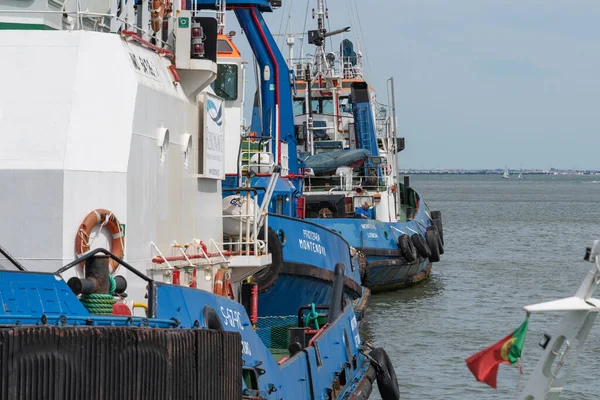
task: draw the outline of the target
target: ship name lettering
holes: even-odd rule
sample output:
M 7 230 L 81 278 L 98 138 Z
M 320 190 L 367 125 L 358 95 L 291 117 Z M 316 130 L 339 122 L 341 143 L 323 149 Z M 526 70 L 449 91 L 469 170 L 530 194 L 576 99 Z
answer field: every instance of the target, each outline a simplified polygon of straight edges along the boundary
M 318 233 L 308 230 L 303 230 L 303 234 L 306 239 L 320 242 L 320 236 Z
M 312 242 L 308 240 L 303 239 L 299 239 L 299 244 L 300 248 L 322 255 L 326 256 L 326 251 L 325 247 L 320 244 Z
M 147 59 L 133 53 L 129 53 L 133 64 L 135 69 L 153 77 L 158 77 L 158 69 Z
M 228 308 L 220 307 L 221 313 L 224 319 L 223 321 L 226 325 L 240 330 L 244 330 L 243 325 L 242 327 L 240 312 L 232 310 Z
M 241 342 L 242 346 L 242 354 L 249 356 L 251 356 L 252 355 L 249 343 L 245 341 L 242 340 Z
M 364 229 L 376 229 L 376 226 L 373 224 L 361 224 L 361 228 Z
M 361 336 L 357 333 L 354 337 L 355 343 L 357 347 L 360 347 L 361 342 L 360 337 Z

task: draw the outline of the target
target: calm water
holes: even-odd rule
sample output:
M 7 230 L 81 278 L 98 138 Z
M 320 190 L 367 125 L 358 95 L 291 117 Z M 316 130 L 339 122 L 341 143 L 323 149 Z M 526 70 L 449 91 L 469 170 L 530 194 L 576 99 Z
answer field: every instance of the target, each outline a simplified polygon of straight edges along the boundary
M 524 180 L 504 180 L 497 176 L 411 176 L 411 183 L 421 194 L 431 208 L 442 211 L 446 253 L 434 267 L 431 279 L 422 285 L 402 291 L 372 297 L 363 329 L 363 336 L 377 345 L 385 348 L 394 364 L 401 387 L 401 399 L 513 399 L 518 378 L 516 368 L 506 365 L 500 365 L 497 391 L 475 380 L 465 364 L 465 358 L 505 337 L 525 320 L 521 306 L 573 295 L 590 265 L 582 260 L 586 247 L 600 237 L 600 176 L 578 177 L 527 176 Z M 600 394 L 600 322 L 598 320 L 561 398 L 576 400 L 599 399 Z M 558 320 L 558 315 L 532 315 L 524 352 L 526 372 L 535 366 L 540 354 L 539 342 L 544 332 L 551 333 Z M 380 399 L 377 391 L 371 398 Z

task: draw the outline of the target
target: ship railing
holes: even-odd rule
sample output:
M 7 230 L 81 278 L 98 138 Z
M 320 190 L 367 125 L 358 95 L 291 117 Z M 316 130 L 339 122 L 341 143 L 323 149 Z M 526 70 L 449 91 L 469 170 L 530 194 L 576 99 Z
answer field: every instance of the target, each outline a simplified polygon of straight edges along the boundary
M 238 165 L 239 170 L 241 174 L 249 174 L 253 175 L 262 174 L 271 174 L 273 171 L 275 166 L 274 155 L 269 149 L 272 140 L 272 136 L 259 136 L 247 134 L 243 136 L 240 142 Z
M 250 179 L 245 180 L 246 187 L 230 188 L 224 188 L 223 192 L 233 192 L 239 195 L 239 200 L 232 199 L 240 202 L 240 213 L 231 214 L 222 216 L 223 220 L 228 219 L 232 219 L 238 223 L 237 232 L 233 233 L 224 234 L 223 249 L 234 253 L 239 256 L 252 257 L 256 259 L 268 254 L 268 209 L 275 187 L 279 174 L 276 172 L 271 175 L 266 187 L 259 188 L 250 186 Z M 258 195 L 259 191 L 265 191 L 260 206 L 258 203 Z
M 210 281 L 218 269 L 227 269 L 228 279 L 233 283 L 241 282 L 271 263 L 271 256 L 266 252 L 267 246 L 265 242 L 257 239 L 259 254 L 252 254 L 248 256 L 245 251 L 226 250 L 225 245 L 230 243 L 218 243 L 211 238 L 208 245 L 195 238 L 192 242 L 181 244 L 175 241 L 169 245 L 170 251 L 169 255 L 164 254 L 156 243 L 150 242 L 153 250 L 152 265 L 148 270 L 152 278 L 166 283 L 197 287 L 199 281 L 203 275 L 206 281 Z M 239 244 L 248 244 L 241 240 Z
M 223 249 L 227 251 L 231 251 L 240 254 L 244 254 L 248 256 L 253 255 L 259 255 L 265 251 L 266 236 L 261 241 L 258 237 L 259 228 L 258 224 L 260 217 L 257 212 L 255 205 L 251 206 L 255 213 L 249 213 L 249 203 L 246 202 L 247 207 L 246 214 L 222 215 L 222 219 L 232 219 L 238 222 L 238 231 L 235 235 L 231 234 L 224 234 Z
M 288 64 L 292 66 L 293 69 L 297 79 L 302 80 L 306 79 L 305 78 L 307 66 L 311 72 L 312 77 L 313 59 L 309 57 L 303 57 L 301 58 L 293 58 L 288 60 Z
M 160 39 L 162 35 L 162 23 L 159 32 L 149 32 L 151 17 L 149 0 L 142 0 L 134 7 L 135 2 L 123 0 L 110 0 L 110 7 L 104 12 L 94 12 L 78 9 L 83 5 L 77 2 L 76 9 L 66 9 L 64 2 L 49 0 L 48 5 L 50 9 L 37 10 L 33 9 L 0 9 L 0 14 L 15 14 L 30 17 L 50 15 L 62 16 L 62 30 L 82 30 L 117 33 L 127 31 L 135 32 L 141 39 L 148 40 L 153 39 L 153 46 L 172 49 L 171 45 Z M 169 24 L 168 37 L 172 36 L 173 24 Z M 119 10 L 113 13 L 112 10 Z
M 362 56 L 358 54 L 355 56 L 346 56 L 342 57 L 340 52 L 336 52 L 335 55 L 337 61 L 328 66 L 332 76 L 341 76 L 346 79 L 359 78 L 363 76 Z M 311 76 L 314 74 L 313 67 L 315 64 L 313 57 L 288 58 L 288 63 L 294 71 L 297 79 L 304 80 L 305 78 L 307 66 L 311 72 Z
M 304 188 L 306 192 L 323 192 L 346 191 L 357 191 L 361 192 L 368 191 L 385 191 L 390 186 L 389 181 L 385 175 L 377 176 L 365 176 L 353 175 L 351 182 L 346 180 L 345 177 L 337 175 L 330 176 L 307 176 L 305 180 L 305 186 Z
M 210 238 L 211 252 L 207 246 L 203 241 L 194 238 L 191 242 L 181 244 L 174 240 L 169 246 L 170 250 L 170 255 L 165 255 L 157 244 L 151 241 L 152 251 L 152 266 L 147 269 L 153 279 L 157 279 L 163 282 L 195 287 L 195 283 L 200 275 L 208 276 L 212 276 L 215 267 L 227 267 L 229 263 L 226 257 L 228 253 L 222 251 L 214 241 Z

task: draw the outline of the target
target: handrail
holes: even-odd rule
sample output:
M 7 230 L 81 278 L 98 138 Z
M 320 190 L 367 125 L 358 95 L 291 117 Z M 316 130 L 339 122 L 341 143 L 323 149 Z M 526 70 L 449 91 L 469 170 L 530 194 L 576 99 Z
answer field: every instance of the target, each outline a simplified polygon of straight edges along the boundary
M 155 318 L 157 305 L 156 298 L 156 283 L 155 281 L 139 271 L 129 264 L 109 251 L 103 248 L 98 248 L 86 253 L 80 257 L 56 271 L 55 274 L 59 275 L 77 265 L 93 257 L 99 253 L 106 255 L 140 278 L 148 283 L 148 318 Z
M 222 188 L 223 193 L 224 192 L 246 192 L 251 191 L 249 192 L 254 192 L 255 196 L 259 190 L 261 191 L 265 191 L 266 193 L 267 188 L 263 187 L 253 186 L 251 187 L 240 187 L 226 188 Z
M 27 271 L 27 269 L 9 253 L 1 246 L 0 247 L 0 253 L 5 256 L 7 260 L 11 262 L 15 267 L 21 271 Z
M 142 279 L 148 282 L 153 280 L 126 262 L 122 259 L 118 257 L 111 252 L 103 248 L 97 248 L 86 253 L 73 261 L 57 270 L 54 274 L 61 274 L 66 271 L 79 264 L 95 256 L 96 254 L 101 253 L 109 257 Z
M 308 347 L 312 346 L 313 342 L 320 336 L 329 325 L 329 323 L 325 323 L 314 335 L 309 341 L 307 345 Z

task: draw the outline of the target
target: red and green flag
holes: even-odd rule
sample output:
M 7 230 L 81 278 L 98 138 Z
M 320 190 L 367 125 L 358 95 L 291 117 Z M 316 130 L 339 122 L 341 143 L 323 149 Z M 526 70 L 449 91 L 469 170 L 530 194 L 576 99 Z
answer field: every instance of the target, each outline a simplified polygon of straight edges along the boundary
M 495 344 L 473 355 L 466 359 L 466 364 L 478 381 L 483 382 L 496 389 L 497 375 L 499 364 L 510 364 L 515 365 L 521 356 L 528 326 L 528 317 L 519 328 L 509 335 Z

